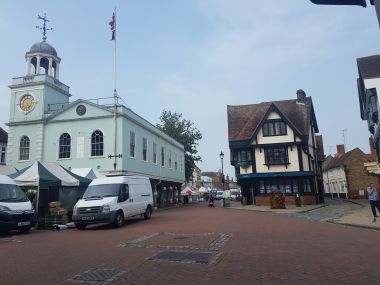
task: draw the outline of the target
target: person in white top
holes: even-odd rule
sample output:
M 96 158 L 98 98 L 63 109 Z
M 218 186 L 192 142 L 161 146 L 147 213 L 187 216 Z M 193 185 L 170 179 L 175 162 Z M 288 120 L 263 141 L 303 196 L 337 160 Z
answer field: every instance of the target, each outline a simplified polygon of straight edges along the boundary
M 376 213 L 376 207 L 378 210 L 380 214 L 380 203 L 379 199 L 378 190 L 374 187 L 374 183 L 370 183 L 370 185 L 367 189 L 368 195 L 368 197 L 373 215 L 373 222 L 376 222 L 376 218 L 378 217 Z

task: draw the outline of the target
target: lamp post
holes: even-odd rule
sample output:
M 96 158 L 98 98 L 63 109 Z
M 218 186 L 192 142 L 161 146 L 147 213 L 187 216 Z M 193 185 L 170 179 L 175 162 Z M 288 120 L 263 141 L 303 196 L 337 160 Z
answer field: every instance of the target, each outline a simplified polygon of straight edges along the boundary
M 220 155 L 222 168 L 222 183 L 223 197 L 222 202 L 223 200 L 223 207 L 225 207 L 225 202 L 224 187 L 224 176 L 223 167 L 223 163 L 224 153 L 221 151 Z

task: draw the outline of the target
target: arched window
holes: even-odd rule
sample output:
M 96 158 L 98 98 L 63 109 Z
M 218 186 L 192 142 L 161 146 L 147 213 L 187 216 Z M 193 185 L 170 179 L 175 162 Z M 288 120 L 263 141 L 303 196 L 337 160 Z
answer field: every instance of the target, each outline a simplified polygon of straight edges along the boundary
M 104 154 L 104 145 L 103 134 L 101 131 L 97 130 L 93 132 L 91 136 L 91 156 L 103 156 Z
M 59 158 L 70 158 L 71 156 L 71 137 L 68 133 L 64 133 L 60 136 L 59 141 Z
M 20 140 L 19 155 L 19 160 L 29 160 L 30 146 L 30 139 L 26 136 L 22 136 Z

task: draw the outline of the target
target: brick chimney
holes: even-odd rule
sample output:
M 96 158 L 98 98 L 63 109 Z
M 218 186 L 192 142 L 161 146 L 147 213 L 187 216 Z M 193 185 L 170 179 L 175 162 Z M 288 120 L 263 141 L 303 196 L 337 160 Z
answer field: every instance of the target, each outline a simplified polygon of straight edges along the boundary
M 296 91 L 297 96 L 297 100 L 298 102 L 302 102 L 303 103 L 305 101 L 306 97 L 306 93 L 301 89 L 300 89 Z
M 338 145 L 335 147 L 337 147 L 337 151 L 336 155 L 338 158 L 345 154 L 345 148 L 343 144 Z
M 370 152 L 370 160 L 375 162 L 376 160 L 377 162 L 377 154 L 375 145 L 373 141 L 372 137 L 369 138 Z

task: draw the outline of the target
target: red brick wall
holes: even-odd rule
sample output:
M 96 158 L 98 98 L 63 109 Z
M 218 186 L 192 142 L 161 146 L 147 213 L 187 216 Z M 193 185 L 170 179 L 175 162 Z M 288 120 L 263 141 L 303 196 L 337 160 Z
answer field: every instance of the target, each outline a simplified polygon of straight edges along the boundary
M 270 196 L 256 196 L 255 199 L 255 205 L 258 206 L 270 206 Z M 316 204 L 315 196 L 311 195 L 312 196 L 302 196 L 301 194 L 301 201 L 302 205 L 309 205 Z M 285 205 L 295 205 L 295 196 L 285 196 Z
M 359 190 L 361 189 L 366 190 L 370 182 L 374 183 L 375 187 L 379 189 L 379 185 L 377 177 L 368 175 L 364 170 L 364 163 L 368 161 L 365 154 L 360 151 L 355 151 L 350 157 L 346 164 L 346 174 L 348 190 L 348 195 L 350 199 L 355 198 L 365 198 L 365 196 L 359 196 Z M 366 191 L 363 192 L 366 194 Z

